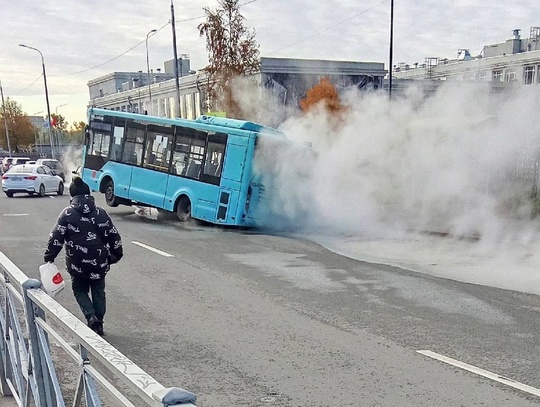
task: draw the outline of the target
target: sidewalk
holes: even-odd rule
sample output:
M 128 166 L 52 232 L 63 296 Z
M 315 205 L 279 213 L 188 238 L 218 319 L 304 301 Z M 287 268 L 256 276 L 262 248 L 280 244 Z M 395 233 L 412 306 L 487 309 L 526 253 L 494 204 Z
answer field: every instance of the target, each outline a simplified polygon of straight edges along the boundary
M 455 280 L 540 295 L 540 240 L 530 236 L 523 237 L 511 236 L 506 242 L 496 243 L 470 239 L 462 239 L 415 233 L 407 233 L 399 237 L 374 239 L 357 236 L 335 237 L 309 237 L 333 252 L 352 258 L 363 261 L 388 265 Z

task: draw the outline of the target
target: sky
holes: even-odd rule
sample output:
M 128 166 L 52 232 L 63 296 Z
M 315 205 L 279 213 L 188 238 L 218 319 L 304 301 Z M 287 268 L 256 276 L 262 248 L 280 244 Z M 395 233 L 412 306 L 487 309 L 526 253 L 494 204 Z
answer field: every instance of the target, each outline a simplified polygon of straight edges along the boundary
M 105 1 L 20 0 L 2 3 L 2 20 L 0 24 L 0 78 L 5 96 L 17 101 L 28 115 L 47 115 L 41 60 L 39 52 L 18 46 L 23 44 L 39 49 L 44 56 L 51 113 L 62 114 L 68 122 L 85 121 L 88 98 L 88 81 L 115 71 L 146 71 L 146 36 L 153 28 L 159 31 L 149 36 L 148 51 L 151 69 L 163 68 L 163 62 L 173 58 L 170 0 L 140 1 Z M 361 2 L 350 0 L 330 0 L 312 3 L 296 0 L 241 0 L 239 4 L 247 26 L 255 29 L 261 56 L 274 57 L 345 60 L 369 62 L 383 62 L 388 70 L 391 0 L 366 0 Z M 540 25 L 540 3 L 530 0 L 510 4 L 501 0 L 479 1 L 453 0 L 395 0 L 394 5 L 394 62 L 421 63 L 428 57 L 454 58 L 460 48 L 468 48 L 472 55 L 478 55 L 484 46 L 505 41 L 510 38 L 514 29 L 519 28 L 524 38 L 528 37 L 530 27 Z M 190 54 L 192 69 L 201 69 L 208 63 L 204 39 L 199 36 L 197 27 L 204 19 L 204 6 L 214 10 L 218 7 L 217 0 L 194 0 L 174 3 L 178 54 Z

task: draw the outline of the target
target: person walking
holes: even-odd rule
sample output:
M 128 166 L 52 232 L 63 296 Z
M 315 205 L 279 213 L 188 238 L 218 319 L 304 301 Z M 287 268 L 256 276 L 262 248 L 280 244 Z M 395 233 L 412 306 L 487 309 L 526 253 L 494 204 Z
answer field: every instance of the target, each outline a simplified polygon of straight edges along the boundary
M 123 257 L 123 250 L 121 237 L 107 212 L 102 208 L 97 206 L 88 186 L 80 177 L 76 177 L 72 180 L 69 190 L 71 197 L 70 205 L 62 210 L 50 234 L 44 256 L 45 262 L 54 262 L 63 247 L 65 248 L 66 268 L 71 277 L 71 285 L 74 296 L 90 328 L 100 335 L 104 335 L 103 321 L 106 310 L 105 277 L 111 265 L 117 263 Z

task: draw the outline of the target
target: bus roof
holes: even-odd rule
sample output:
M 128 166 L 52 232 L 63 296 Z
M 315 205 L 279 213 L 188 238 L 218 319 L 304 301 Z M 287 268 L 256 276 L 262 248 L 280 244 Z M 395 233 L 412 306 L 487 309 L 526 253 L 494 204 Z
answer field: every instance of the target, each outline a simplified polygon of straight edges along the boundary
M 276 129 L 249 121 L 205 115 L 201 115 L 197 119 L 193 120 L 178 118 L 173 119 L 162 117 L 145 115 L 136 113 L 124 112 L 98 108 L 90 107 L 88 110 L 88 114 L 107 115 L 112 115 L 120 117 L 136 119 L 156 123 L 165 123 L 170 125 L 179 124 L 188 125 L 196 123 L 212 126 L 216 126 L 255 132 L 267 135 L 276 136 L 286 138 L 284 133 Z

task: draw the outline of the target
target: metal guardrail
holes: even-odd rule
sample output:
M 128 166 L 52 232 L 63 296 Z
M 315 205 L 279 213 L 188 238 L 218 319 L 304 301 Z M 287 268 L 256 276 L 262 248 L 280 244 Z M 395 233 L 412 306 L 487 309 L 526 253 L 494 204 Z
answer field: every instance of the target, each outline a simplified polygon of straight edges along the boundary
M 78 366 L 75 389 L 71 397 L 73 406 L 102 407 L 101 390 L 115 406 L 171 406 L 195 407 L 195 395 L 181 388 L 166 388 L 93 331 L 42 290 L 40 281 L 29 278 L 0 251 L 0 300 L 2 304 L 0 315 L 0 406 L 4 397 L 11 396 L 18 406 L 55 407 L 64 407 L 66 392 L 58 378 L 49 338 L 60 347 Z

